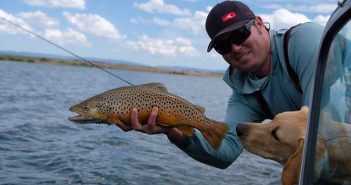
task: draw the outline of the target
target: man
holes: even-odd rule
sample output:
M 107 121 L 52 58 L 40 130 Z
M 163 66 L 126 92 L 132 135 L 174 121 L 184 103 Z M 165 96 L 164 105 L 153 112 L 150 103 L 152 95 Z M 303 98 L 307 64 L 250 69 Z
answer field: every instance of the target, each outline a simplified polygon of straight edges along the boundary
M 266 28 L 261 17 L 257 16 L 243 3 L 236 1 L 225 1 L 216 5 L 209 13 L 206 22 L 206 29 L 211 41 L 208 47 L 208 52 L 213 48 L 220 54 L 229 65 L 224 77 L 225 82 L 232 88 L 233 92 L 229 100 L 225 122 L 232 127 L 224 139 L 218 151 L 212 149 L 202 136 L 198 133 L 191 137 L 186 136 L 176 128 L 162 128 L 155 125 L 157 114 L 157 108 L 154 108 L 146 125 L 141 125 L 138 121 L 136 108 L 132 112 L 132 122 L 131 127 L 122 123 L 118 126 L 125 131 L 134 130 L 149 134 L 162 133 L 168 136 L 171 142 L 196 160 L 220 168 L 226 168 L 238 157 L 243 148 L 237 136 L 235 128 L 238 123 L 248 121 L 253 122 L 262 121 L 281 112 L 292 110 L 298 110 L 304 105 L 308 105 L 310 100 L 311 88 L 319 43 L 323 31 L 323 27 L 313 23 L 302 24 L 292 29 L 289 39 L 288 54 L 289 62 L 293 70 L 297 75 L 302 92 L 298 91 L 288 73 L 284 62 L 283 41 L 283 31 L 274 31 Z M 265 102 L 266 108 L 262 107 L 261 101 Z M 262 98 L 260 102 L 257 98 L 257 94 Z

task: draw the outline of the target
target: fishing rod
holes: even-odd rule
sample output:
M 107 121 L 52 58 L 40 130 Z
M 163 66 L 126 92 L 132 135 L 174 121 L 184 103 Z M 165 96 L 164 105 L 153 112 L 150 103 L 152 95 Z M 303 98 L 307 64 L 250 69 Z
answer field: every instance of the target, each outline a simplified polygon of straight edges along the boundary
M 105 72 L 113 76 L 130 85 L 135 85 L 130 82 L 117 75 L 116 75 L 105 69 L 97 65 L 92 62 L 89 61 L 70 51 L 55 43 L 45 38 L 44 37 L 37 34 L 32 31 L 29 30 L 23 27 L 22 26 L 11 21 L 2 17 L 0 17 L 0 18 L 2 21 L 12 25 L 33 35 L 40 39 L 45 41 L 70 54 L 79 59 L 80 61 L 85 62 L 104 71 Z

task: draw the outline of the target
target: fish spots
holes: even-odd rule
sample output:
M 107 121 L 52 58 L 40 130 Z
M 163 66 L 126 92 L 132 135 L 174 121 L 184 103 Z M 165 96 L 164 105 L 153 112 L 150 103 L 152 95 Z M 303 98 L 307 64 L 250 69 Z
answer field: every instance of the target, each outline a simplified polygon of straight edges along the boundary
M 146 123 L 153 107 L 158 107 L 157 123 L 168 126 L 175 126 L 181 128 L 194 128 L 198 129 L 213 148 L 217 149 L 220 144 L 220 140 L 224 137 L 229 127 L 223 123 L 218 123 L 213 120 L 208 119 L 204 114 L 204 109 L 196 106 L 184 99 L 168 92 L 165 87 L 160 84 L 152 83 L 133 86 L 129 86 L 113 89 L 90 98 L 70 108 L 70 110 L 77 113 L 82 112 L 81 116 L 86 116 L 86 123 L 92 120 L 107 121 L 107 122 L 113 118 L 112 122 L 116 122 L 120 120 L 126 123 L 130 123 L 131 115 L 131 109 L 135 107 L 138 109 L 138 118 L 141 123 Z M 84 106 L 88 107 L 89 111 L 83 111 Z
M 153 107 L 158 107 L 159 111 L 157 116 L 161 118 L 163 122 L 171 122 L 171 125 L 183 124 L 188 124 L 191 126 L 196 128 L 197 123 L 199 127 L 203 122 L 204 124 L 207 122 L 202 120 L 204 116 L 197 107 L 186 100 L 182 98 L 172 94 L 164 90 L 166 88 L 156 88 L 151 85 L 138 85 L 136 86 L 129 86 L 113 89 L 104 93 L 97 95 L 97 98 L 93 97 L 93 101 L 99 102 L 96 107 L 98 111 L 104 114 L 113 115 L 118 115 L 120 120 L 130 119 L 130 112 L 133 107 L 137 108 L 138 112 L 144 116 L 148 116 L 151 112 Z

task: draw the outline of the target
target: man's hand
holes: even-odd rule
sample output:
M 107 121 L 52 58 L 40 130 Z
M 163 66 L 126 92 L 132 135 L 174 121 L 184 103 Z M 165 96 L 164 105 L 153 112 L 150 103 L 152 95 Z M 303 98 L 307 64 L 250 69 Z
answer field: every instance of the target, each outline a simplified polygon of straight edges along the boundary
M 118 123 L 117 126 L 121 128 L 123 131 L 127 132 L 132 130 L 148 134 L 158 134 L 162 133 L 168 136 L 168 138 L 173 141 L 171 142 L 177 143 L 181 143 L 183 139 L 184 136 L 182 132 L 178 129 L 174 127 L 167 127 L 161 126 L 156 124 L 156 121 L 158 113 L 158 108 L 156 107 L 155 106 L 149 116 L 147 124 L 143 125 L 139 123 L 138 116 L 138 112 L 137 108 L 133 108 L 131 114 L 131 125 L 128 125 L 122 122 Z

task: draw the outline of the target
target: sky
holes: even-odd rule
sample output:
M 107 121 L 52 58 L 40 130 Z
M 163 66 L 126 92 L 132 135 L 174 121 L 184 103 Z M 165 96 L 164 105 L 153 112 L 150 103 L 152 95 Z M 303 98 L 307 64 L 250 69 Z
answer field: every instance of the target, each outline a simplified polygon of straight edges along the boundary
M 22 26 L 80 56 L 87 58 L 92 57 L 96 58 L 122 60 L 150 66 L 176 66 L 212 70 L 225 70 L 228 64 L 213 50 L 207 54 L 206 50 L 210 40 L 205 30 L 205 23 L 206 17 L 211 8 L 221 1 L 207 0 L 0 0 L 0 18 L 4 18 Z M 289 27 L 298 23 L 314 21 L 324 26 L 337 6 L 337 0 L 244 0 L 243 2 L 249 6 L 255 14 L 270 24 L 270 28 L 276 30 Z M 70 56 L 69 54 L 5 22 L 0 19 L 0 51 L 18 51 Z

